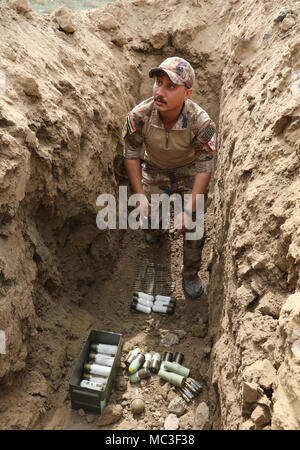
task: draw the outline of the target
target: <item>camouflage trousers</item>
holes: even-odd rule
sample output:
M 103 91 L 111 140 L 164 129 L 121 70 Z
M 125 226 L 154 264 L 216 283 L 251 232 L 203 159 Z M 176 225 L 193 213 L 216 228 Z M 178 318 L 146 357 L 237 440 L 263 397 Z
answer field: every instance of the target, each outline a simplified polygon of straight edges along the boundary
M 152 194 L 168 194 L 169 196 L 175 193 L 180 195 L 182 199 L 184 194 L 191 194 L 195 176 L 197 172 L 193 163 L 186 166 L 173 169 L 161 169 L 146 162 L 142 162 L 142 182 L 144 193 L 150 203 Z M 187 240 L 185 232 L 183 236 L 183 264 L 182 275 L 184 279 L 190 280 L 194 278 L 200 269 L 201 263 L 202 252 L 205 241 L 206 234 L 204 229 L 204 233 L 202 238 L 198 240 Z M 143 230 L 155 236 L 163 234 L 165 230 L 150 230 Z M 207 194 L 205 194 L 204 201 L 204 212 L 206 208 L 207 198 Z

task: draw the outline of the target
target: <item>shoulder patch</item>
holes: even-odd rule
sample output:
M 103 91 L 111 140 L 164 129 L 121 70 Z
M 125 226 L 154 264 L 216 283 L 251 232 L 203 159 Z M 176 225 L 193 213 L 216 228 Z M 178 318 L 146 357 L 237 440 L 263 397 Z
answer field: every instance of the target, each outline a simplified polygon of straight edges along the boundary
M 127 127 L 130 135 L 136 132 L 136 130 L 133 124 L 133 122 L 130 115 L 127 118 Z
M 202 137 L 205 141 L 210 142 L 215 134 L 215 128 L 210 124 L 209 124 L 204 131 L 204 134 L 203 132 Z

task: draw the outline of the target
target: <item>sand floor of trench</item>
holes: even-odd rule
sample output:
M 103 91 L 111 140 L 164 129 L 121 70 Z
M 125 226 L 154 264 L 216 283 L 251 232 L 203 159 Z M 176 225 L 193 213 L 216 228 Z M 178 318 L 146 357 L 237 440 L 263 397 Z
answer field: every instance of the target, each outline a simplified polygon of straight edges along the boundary
M 199 319 L 208 326 L 208 307 L 206 294 L 209 275 L 206 269 L 211 245 L 211 206 L 206 213 L 206 225 L 207 237 L 202 256 L 202 265 L 200 274 L 205 284 L 205 292 L 198 300 L 192 300 L 185 296 L 183 291 L 180 271 L 182 262 L 182 237 L 174 239 L 167 235 L 163 240 L 160 247 L 152 247 L 145 243 L 142 231 L 127 230 L 120 245 L 120 256 L 106 283 L 97 282 L 92 286 L 80 308 L 72 307 L 72 314 L 76 315 L 76 311 L 84 309 L 93 318 L 87 330 L 85 321 L 77 326 L 76 333 L 82 337 L 83 343 L 91 329 L 115 332 L 123 335 L 122 367 L 119 368 L 119 375 L 129 375 L 124 366 L 124 361 L 131 349 L 138 345 L 143 351 L 180 352 L 184 354 L 184 365 L 190 368 L 190 375 L 201 383 L 203 388 L 200 394 L 186 406 L 186 411 L 180 418 L 179 429 L 185 430 L 192 429 L 196 407 L 201 402 L 208 402 L 207 375 L 211 345 L 208 335 L 198 337 Z M 124 392 L 113 389 L 107 404 L 122 404 L 123 416 L 116 424 L 98 427 L 98 421 L 100 416 L 72 409 L 68 390 L 68 377 L 70 377 L 76 361 L 76 354 L 65 376 L 63 387 L 64 392 L 53 396 L 52 406 L 36 424 L 34 429 L 60 429 L 69 430 L 84 429 L 88 430 L 99 429 L 107 430 L 164 429 L 164 421 L 169 414 L 168 405 L 175 395 L 180 395 L 176 388 L 154 375 L 142 382 L 134 383 L 127 382 L 127 388 Z M 173 316 L 156 313 L 149 315 L 137 312 L 131 312 L 129 307 L 134 282 L 140 262 L 146 258 L 156 264 L 160 263 L 170 270 L 171 278 L 176 281 L 174 295 L 177 299 L 176 311 Z M 133 415 L 130 406 L 130 397 L 137 387 L 145 400 L 145 411 L 139 415 Z M 171 348 L 160 345 L 161 338 L 165 333 L 180 330 L 178 343 Z

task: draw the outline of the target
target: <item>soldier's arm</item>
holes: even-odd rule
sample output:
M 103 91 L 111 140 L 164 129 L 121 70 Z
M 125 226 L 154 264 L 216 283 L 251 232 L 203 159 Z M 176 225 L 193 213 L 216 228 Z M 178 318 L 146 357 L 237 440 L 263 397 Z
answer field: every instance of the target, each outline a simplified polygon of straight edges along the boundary
M 150 214 L 151 206 L 143 192 L 141 172 L 140 156 L 143 144 L 143 138 L 141 130 L 142 121 L 138 121 L 138 125 L 133 113 L 130 113 L 127 118 L 123 129 L 124 147 L 123 151 L 124 163 L 132 188 L 135 194 L 141 194 L 144 196 L 137 203 L 137 207 L 139 207 L 141 216 L 146 208 Z
M 192 191 L 191 200 L 187 203 L 186 208 L 189 211 L 195 211 L 196 209 L 196 195 L 199 194 L 205 194 L 207 190 L 211 176 L 211 173 L 206 173 L 202 172 L 204 173 L 197 173 L 195 177 Z
M 141 167 L 140 160 L 138 159 L 133 159 L 125 158 L 124 162 L 127 173 L 134 193 L 138 193 L 143 194 L 143 189 L 141 179 Z
M 181 219 L 182 227 L 178 228 L 175 237 L 177 237 L 183 232 L 187 229 L 189 229 L 189 223 L 191 223 L 192 217 L 194 221 L 195 219 L 193 217 L 192 212 L 196 211 L 196 206 L 197 194 L 205 194 L 211 177 L 211 173 L 200 172 L 196 174 L 191 194 L 191 196 L 186 204 L 182 213 L 181 212 L 182 217 L 180 219 L 179 217 L 175 218 L 175 229 L 176 227 L 176 221 Z

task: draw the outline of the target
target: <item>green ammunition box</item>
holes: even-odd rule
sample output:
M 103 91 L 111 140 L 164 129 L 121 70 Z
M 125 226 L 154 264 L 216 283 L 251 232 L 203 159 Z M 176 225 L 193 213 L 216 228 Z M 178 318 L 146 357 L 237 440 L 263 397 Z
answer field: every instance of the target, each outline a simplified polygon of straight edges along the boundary
M 115 382 L 121 358 L 122 344 L 122 334 L 96 330 L 92 330 L 89 335 L 80 353 L 69 382 L 69 386 L 71 401 L 71 405 L 72 409 L 83 409 L 88 412 L 99 414 L 103 413 L 109 398 L 110 394 Z M 88 388 L 81 387 L 80 383 L 83 378 L 84 366 L 89 360 L 90 348 L 92 344 L 99 344 L 99 343 L 119 346 L 118 347 L 107 383 L 103 391 L 95 391 Z

